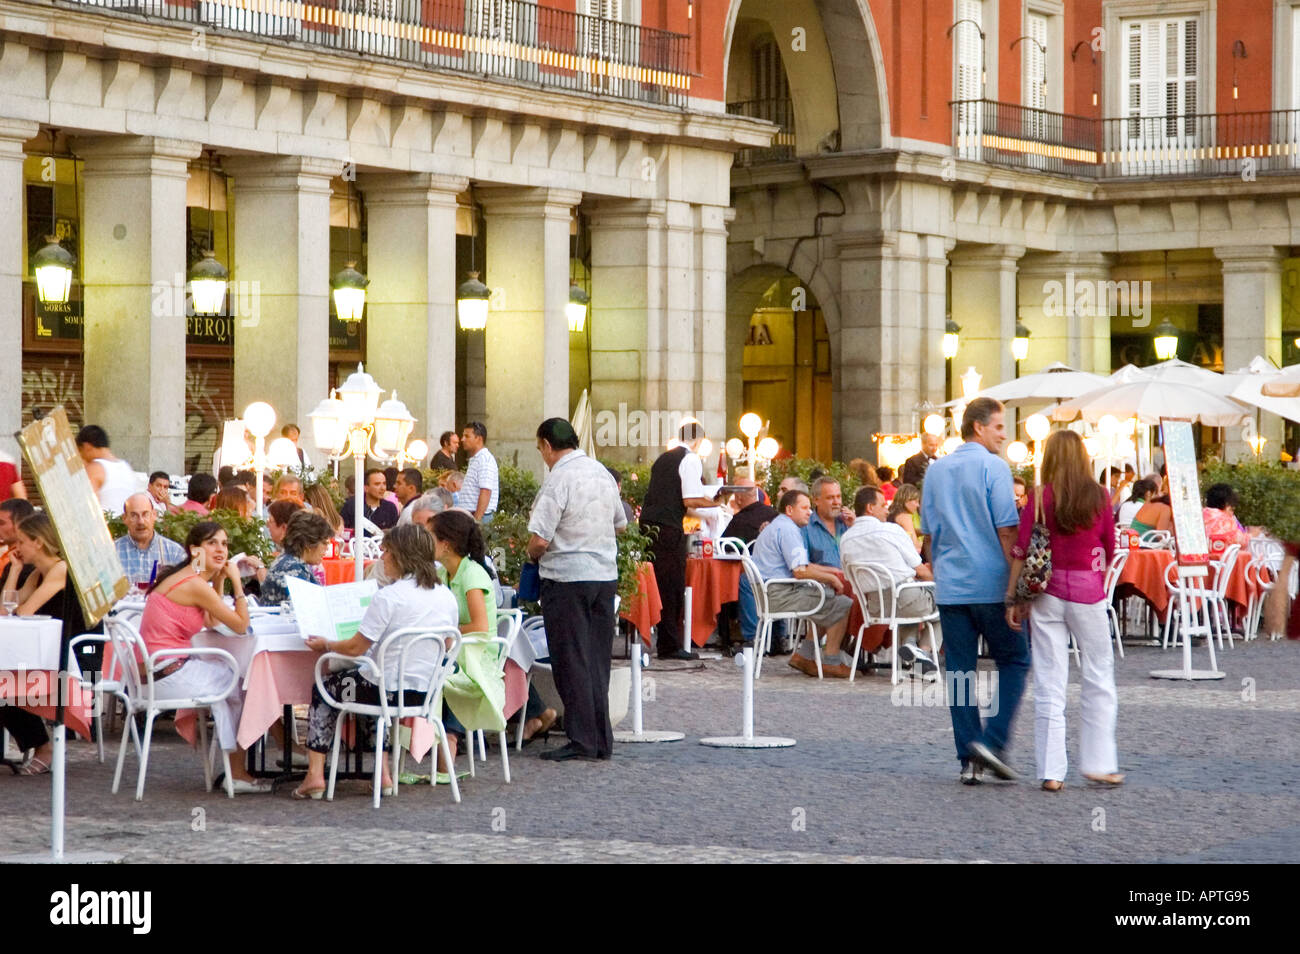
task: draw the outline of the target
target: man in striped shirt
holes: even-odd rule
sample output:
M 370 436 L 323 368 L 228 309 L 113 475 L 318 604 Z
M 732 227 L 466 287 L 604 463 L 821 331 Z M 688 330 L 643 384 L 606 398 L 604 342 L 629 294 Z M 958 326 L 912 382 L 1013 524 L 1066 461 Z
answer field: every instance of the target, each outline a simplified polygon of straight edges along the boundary
M 485 446 L 487 433 L 485 425 L 479 422 L 472 422 L 464 426 L 460 445 L 470 457 L 464 482 L 456 497 L 456 505 L 470 511 L 485 526 L 490 524 L 498 506 L 499 490 L 498 466 L 494 457 Z

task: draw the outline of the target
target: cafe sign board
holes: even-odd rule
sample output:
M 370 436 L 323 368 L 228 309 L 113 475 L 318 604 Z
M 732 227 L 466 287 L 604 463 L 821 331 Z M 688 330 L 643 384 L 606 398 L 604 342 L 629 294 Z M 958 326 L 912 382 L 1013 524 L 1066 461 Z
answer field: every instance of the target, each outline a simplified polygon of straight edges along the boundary
M 1199 488 L 1196 453 L 1192 421 L 1188 419 L 1161 418 L 1161 428 L 1179 566 L 1207 567 L 1209 560 L 1209 552 Z

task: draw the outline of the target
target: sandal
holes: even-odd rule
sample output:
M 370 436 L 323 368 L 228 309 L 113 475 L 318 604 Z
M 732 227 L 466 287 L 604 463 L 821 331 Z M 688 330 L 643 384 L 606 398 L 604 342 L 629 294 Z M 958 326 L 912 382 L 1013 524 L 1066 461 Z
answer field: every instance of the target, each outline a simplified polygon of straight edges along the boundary
M 1089 781 L 1100 785 L 1112 787 L 1122 785 L 1125 779 L 1125 775 L 1121 773 L 1112 773 L 1105 775 L 1094 775 L 1084 774 L 1084 778 Z
M 539 716 L 529 720 L 525 723 L 524 742 L 530 741 L 540 733 L 547 733 L 557 720 L 558 714 L 554 709 L 548 708 Z
M 326 788 L 303 789 L 302 784 L 292 791 L 292 797 L 297 800 L 305 800 L 309 799 L 316 800 L 321 800 L 325 794 Z
M 50 772 L 50 765 L 40 758 L 33 756 L 17 770 L 17 774 L 23 776 L 33 776 L 47 774 Z
M 1064 782 L 1060 780 L 1044 780 L 1041 786 L 1044 791 L 1053 792 L 1059 792 L 1063 790 L 1065 786 Z

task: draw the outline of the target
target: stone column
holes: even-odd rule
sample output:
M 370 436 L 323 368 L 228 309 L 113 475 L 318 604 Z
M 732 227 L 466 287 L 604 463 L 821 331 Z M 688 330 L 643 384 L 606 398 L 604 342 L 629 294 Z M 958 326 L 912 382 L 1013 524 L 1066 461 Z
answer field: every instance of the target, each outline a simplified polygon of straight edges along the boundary
M 717 457 L 727 437 L 737 434 L 737 423 L 726 421 L 726 395 L 727 303 L 726 299 L 727 225 L 730 209 L 718 206 L 695 206 L 698 239 L 695 271 L 699 319 L 697 382 L 694 398 L 695 413 L 712 439 L 714 453 L 705 466 L 706 477 L 716 469 Z
M 892 231 L 845 233 L 836 237 L 840 270 L 841 309 L 839 333 L 830 327 L 835 372 L 834 394 L 837 422 L 833 452 L 838 459 L 877 459 L 873 433 L 910 433 L 917 425 L 917 406 L 926 399 L 938 404 L 943 396 L 944 254 L 947 242 L 940 236 Z
M 1223 275 L 1224 342 L 1224 371 L 1229 372 L 1244 367 L 1258 354 L 1281 365 L 1281 263 L 1284 251 L 1272 246 L 1216 247 L 1213 252 L 1222 263 Z M 1283 436 L 1283 422 L 1275 414 L 1256 414 L 1261 426 L 1259 430 L 1268 440 L 1260 459 L 1276 459 Z M 1241 429 L 1227 427 L 1225 452 L 1229 459 L 1253 456 L 1253 452 L 1245 441 Z
M 1109 280 L 1112 257 L 1101 253 L 1076 252 L 1053 254 L 1030 254 L 1021 261 L 1018 278 L 1020 319 L 1031 333 L 1028 359 L 1022 363 L 1022 373 L 1035 373 L 1057 361 L 1074 368 L 1104 375 L 1110 372 L 1110 291 Z M 1116 298 L 1121 320 L 1134 320 L 1143 328 L 1150 322 L 1149 300 L 1132 301 L 1126 292 Z M 1144 309 L 1145 315 L 1136 314 L 1136 309 Z
M 329 249 L 330 180 L 342 169 L 338 161 L 297 157 L 232 157 L 222 163 L 233 179 L 235 209 L 233 282 L 258 284 L 248 314 L 239 314 L 235 330 L 235 414 L 257 399 L 270 403 L 277 413 L 277 426 L 295 421 L 310 442 L 311 429 L 307 416 L 328 393 Z
M 1015 378 L 1015 361 L 1011 348 L 1016 316 L 1016 285 L 1017 263 L 1026 250 L 1022 247 L 997 245 L 993 246 L 956 246 L 951 255 L 952 317 L 962 328 L 959 353 L 953 362 L 953 397 L 962 396 L 960 377 L 972 365 L 982 376 L 981 389 Z
M 162 468 L 178 474 L 184 471 L 186 373 L 185 364 L 186 200 L 189 161 L 200 154 L 199 143 L 144 137 L 120 137 L 77 141 L 76 150 L 83 157 L 84 201 L 83 275 L 85 298 L 84 341 L 84 405 L 86 422 L 105 426 L 115 454 L 129 461 L 138 472 Z
M 10 223 L 9 227 L 0 231 L 0 300 L 10 304 L 0 310 L 0 339 L 10 344 L 9 370 L 0 377 L 0 450 L 18 462 L 22 455 L 12 435 L 22 426 L 22 400 L 21 347 L 23 332 L 22 286 L 28 263 L 23 260 L 23 230 L 18 223 L 25 223 L 24 143 L 39 132 L 39 124 L 29 121 L 2 119 L 0 123 L 0 220 Z
M 608 419 L 611 425 L 596 428 L 597 452 L 621 460 L 652 459 L 667 437 L 656 438 L 628 427 L 629 413 L 659 409 L 662 391 L 658 352 L 651 353 L 648 345 L 651 323 L 658 329 L 665 293 L 664 250 L 665 202 L 646 200 L 601 200 L 591 206 L 588 218 L 591 243 L 592 298 L 590 319 L 591 353 L 591 405 L 601 424 Z
M 367 216 L 369 294 L 366 307 L 368 369 L 384 389 L 396 389 L 416 420 L 413 437 L 424 436 L 432 450 L 443 431 L 456 429 L 456 230 L 457 196 L 469 186 L 465 178 L 423 174 L 361 175 L 358 186 L 365 196 Z
M 486 332 L 487 418 L 488 444 L 498 459 L 541 473 L 544 467 L 536 451 L 536 427 L 548 417 L 570 418 L 568 386 L 569 333 L 564 307 L 568 299 L 571 210 L 582 200 L 579 192 L 541 188 L 489 187 L 478 189 L 486 214 L 487 266 L 486 281 L 498 303 L 489 314 Z

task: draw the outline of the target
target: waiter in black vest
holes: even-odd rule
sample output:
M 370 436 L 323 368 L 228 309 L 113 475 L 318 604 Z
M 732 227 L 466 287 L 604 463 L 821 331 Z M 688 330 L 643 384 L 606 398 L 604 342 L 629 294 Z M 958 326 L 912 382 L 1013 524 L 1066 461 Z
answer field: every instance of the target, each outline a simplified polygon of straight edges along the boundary
M 658 626 L 658 658 L 663 659 L 695 660 L 700 656 L 688 648 L 688 640 L 683 639 L 683 622 L 685 575 L 687 553 L 682 523 L 688 509 L 716 507 L 716 500 L 705 496 L 702 478 L 702 461 L 697 452 L 706 435 L 703 426 L 697 422 L 689 421 L 681 425 L 677 441 L 654 462 L 641 513 L 641 526 L 646 529 L 654 527 L 654 571 L 660 595 L 662 614 Z

